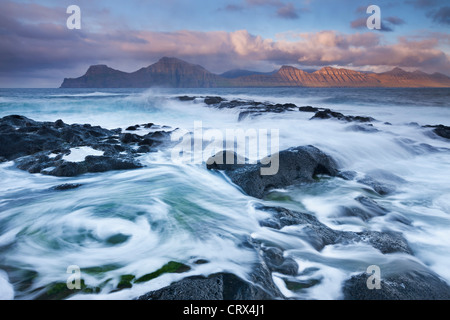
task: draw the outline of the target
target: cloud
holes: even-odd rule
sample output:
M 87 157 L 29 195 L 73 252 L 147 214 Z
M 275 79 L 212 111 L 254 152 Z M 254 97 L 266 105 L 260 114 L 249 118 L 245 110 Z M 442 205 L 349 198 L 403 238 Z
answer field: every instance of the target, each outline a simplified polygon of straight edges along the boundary
M 284 5 L 277 10 L 277 15 L 280 17 L 290 19 L 298 19 L 299 17 L 299 16 L 293 4 L 291 3 L 287 3 L 289 4 Z
M 391 24 L 396 25 L 400 25 L 405 24 L 405 21 L 402 19 L 398 17 L 392 16 L 390 17 L 388 17 L 383 20 L 385 20 Z
M 53 76 L 55 86 L 59 85 L 63 77 L 74 77 L 82 75 L 89 65 L 103 63 L 115 68 L 127 71 L 133 71 L 150 64 L 165 56 L 174 56 L 196 64 L 200 64 L 209 70 L 218 73 L 237 68 L 248 68 L 263 71 L 268 71 L 285 64 L 308 66 L 318 66 L 333 65 L 354 68 L 368 68 L 375 69 L 381 66 L 395 66 L 417 68 L 429 72 L 441 71 L 450 74 L 450 57 L 438 47 L 450 44 L 450 36 L 446 33 L 421 33 L 408 38 L 398 38 L 395 43 L 386 43 L 383 34 L 365 29 L 366 19 L 361 19 L 357 22 L 352 22 L 355 29 L 362 25 L 364 31 L 347 34 L 334 31 L 308 32 L 304 33 L 290 32 L 274 40 L 252 34 L 246 30 L 228 31 L 198 31 L 182 30 L 170 32 L 147 31 L 124 28 L 117 30 L 104 28 L 96 29 L 69 30 L 64 26 L 65 20 L 60 24 L 43 21 L 24 19 L 31 13 L 16 11 L 17 7 L 11 6 L 8 10 L 0 11 L 0 32 L 2 36 L 2 43 L 0 47 L 0 83 L 8 83 L 9 79 L 19 79 L 35 84 L 40 77 L 47 84 Z M 387 21 L 393 25 L 402 24 L 402 20 L 391 16 Z M 55 12 L 49 14 L 48 19 L 52 21 Z
M 224 8 L 226 11 L 233 11 L 231 12 L 242 11 L 244 8 L 243 7 L 239 5 L 230 4 L 228 5 Z
M 404 2 L 406 3 L 411 4 L 415 7 L 418 8 L 436 7 L 435 6 L 443 5 L 448 0 L 408 0 Z
M 394 31 L 394 26 L 405 24 L 405 21 L 399 17 L 391 16 L 392 17 L 383 18 L 381 24 L 381 29 L 377 31 L 391 32 Z M 363 17 L 365 18 L 359 18 L 354 20 L 350 22 L 350 27 L 354 29 L 366 29 L 367 27 L 367 18 Z
M 429 15 L 433 20 L 433 21 L 437 23 L 442 24 L 450 25 L 450 7 L 448 6 L 447 6 L 439 8 L 437 11 L 433 11 L 429 13 Z
M 285 3 L 280 0 L 245 0 L 245 4 L 246 4 L 248 8 L 262 6 L 267 6 L 276 8 L 276 16 L 285 19 L 299 19 L 299 12 L 296 8 L 293 3 L 289 2 L 290 3 Z M 303 9 L 302 12 L 309 11 Z

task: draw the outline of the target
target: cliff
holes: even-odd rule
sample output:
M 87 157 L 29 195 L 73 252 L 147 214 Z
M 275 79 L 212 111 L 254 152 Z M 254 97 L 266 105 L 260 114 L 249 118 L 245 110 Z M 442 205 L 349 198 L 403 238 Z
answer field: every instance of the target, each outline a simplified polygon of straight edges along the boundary
M 124 72 L 110 68 L 105 65 L 90 66 L 85 75 L 74 79 L 64 79 L 61 88 L 138 88 L 161 87 L 186 88 L 233 87 L 450 87 L 450 77 L 439 73 L 429 74 L 420 71 L 408 72 L 399 68 L 395 68 L 389 72 L 379 73 L 367 73 L 341 68 L 325 67 L 313 72 L 307 72 L 291 66 L 283 66 L 277 72 L 267 73 L 261 73 L 242 70 L 235 70 L 219 75 L 210 72 L 201 66 L 192 64 L 176 58 L 164 57 L 154 64 L 131 73 Z

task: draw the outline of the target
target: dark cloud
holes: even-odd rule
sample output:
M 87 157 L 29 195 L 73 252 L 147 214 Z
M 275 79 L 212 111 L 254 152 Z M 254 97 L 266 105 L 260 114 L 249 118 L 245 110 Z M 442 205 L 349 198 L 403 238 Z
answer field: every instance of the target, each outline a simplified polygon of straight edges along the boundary
M 391 24 L 396 25 L 400 25 L 405 24 L 405 21 L 402 19 L 398 17 L 392 16 L 390 17 L 388 17 L 384 19 L 386 21 L 390 23 Z
M 36 20 L 29 11 L 21 12 L 18 4 L 0 11 L 0 34 L 2 35 L 0 49 L 0 85 L 10 82 L 30 84 L 36 86 L 41 78 L 44 85 L 53 82 L 57 87 L 64 77 L 74 77 L 81 76 L 91 64 L 107 64 L 111 67 L 127 71 L 133 71 L 156 61 L 163 56 L 174 56 L 187 61 L 203 65 L 207 69 L 218 73 L 236 68 L 254 68 L 258 70 L 273 70 L 275 66 L 284 64 L 312 66 L 333 65 L 359 67 L 395 66 L 420 68 L 425 71 L 442 71 L 450 74 L 450 64 L 448 55 L 440 49 L 439 45 L 450 43 L 450 35 L 443 33 L 416 35 L 414 39 L 400 38 L 397 43 L 385 44 L 382 33 L 366 30 L 366 17 L 352 21 L 351 26 L 365 31 L 352 34 L 343 34 L 336 31 L 328 31 L 292 34 L 292 41 L 266 39 L 260 36 L 250 34 L 247 30 L 228 31 L 209 31 L 205 32 L 184 30 L 169 32 L 146 31 L 129 28 L 111 29 L 105 28 L 69 30 L 65 27 L 65 11 L 61 17 L 58 10 L 46 12 L 48 19 Z M 389 31 L 389 27 L 402 24 L 402 19 L 395 17 L 388 17 L 382 24 L 384 31 Z M 250 0 L 254 3 L 275 3 L 275 1 Z M 36 9 L 45 12 L 44 8 L 36 7 Z M 59 24 L 50 22 L 62 20 Z
M 244 8 L 242 6 L 230 4 L 231 5 L 227 5 L 224 9 L 227 11 L 233 11 L 231 12 L 242 11 Z
M 447 6 L 439 8 L 437 11 L 430 12 L 429 15 L 433 20 L 433 21 L 437 23 L 442 24 L 450 25 L 450 7 L 448 6 Z
M 298 19 L 299 17 L 297 11 L 292 3 L 289 3 L 285 5 L 279 8 L 278 7 L 277 14 L 278 16 L 283 18 L 290 19 Z
M 386 32 L 392 32 L 394 31 L 394 27 L 392 26 L 396 26 L 401 25 L 405 23 L 405 21 L 399 17 L 391 16 L 392 17 L 383 18 L 381 22 L 381 29 L 379 29 L 379 31 Z M 367 28 L 367 21 L 368 17 L 362 17 L 364 18 L 359 18 L 354 20 L 350 22 L 350 27 L 354 29 L 363 29 Z
M 356 29 L 368 28 L 367 27 L 367 18 L 358 18 L 350 23 L 351 28 Z
M 446 0 L 408 0 L 404 3 L 411 4 L 417 8 L 426 8 L 438 6 L 445 4 L 448 1 Z
M 289 2 L 290 3 L 285 3 L 280 0 L 244 0 L 248 7 L 265 6 L 271 6 L 276 8 L 276 16 L 285 19 L 299 19 L 299 11 L 295 7 L 293 3 Z M 300 10 L 303 12 L 307 12 L 309 10 Z

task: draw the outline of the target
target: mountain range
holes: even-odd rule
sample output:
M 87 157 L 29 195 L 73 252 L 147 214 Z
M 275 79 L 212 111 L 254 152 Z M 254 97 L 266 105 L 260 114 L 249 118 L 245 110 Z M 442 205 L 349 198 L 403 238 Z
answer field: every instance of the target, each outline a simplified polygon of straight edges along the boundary
M 351 70 L 342 68 L 324 67 L 316 71 L 310 70 L 306 71 L 290 66 L 283 66 L 278 70 L 266 73 L 243 70 L 231 70 L 220 75 L 212 73 L 199 65 L 192 64 L 176 58 L 164 57 L 157 62 L 149 66 L 130 73 L 113 69 L 105 65 L 96 65 L 90 66 L 86 73 L 78 78 L 65 78 L 60 88 L 144 88 L 155 87 L 188 88 L 235 87 L 450 87 L 450 77 L 440 73 L 429 74 L 419 71 L 409 72 L 399 68 L 383 73 L 370 73 Z

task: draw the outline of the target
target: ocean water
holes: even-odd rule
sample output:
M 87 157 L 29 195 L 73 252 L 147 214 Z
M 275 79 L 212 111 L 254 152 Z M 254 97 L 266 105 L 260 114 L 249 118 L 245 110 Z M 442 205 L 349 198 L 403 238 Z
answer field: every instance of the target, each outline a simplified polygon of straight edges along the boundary
M 68 266 L 79 265 L 85 285 L 100 288 L 93 293 L 81 292 L 71 295 L 70 299 L 131 299 L 187 276 L 227 271 L 245 278 L 256 259 L 255 252 L 242 245 L 249 237 L 284 248 L 285 254 L 298 262 L 300 269 L 295 279 L 315 284 L 293 292 L 286 287 L 284 275 L 273 273 L 273 279 L 285 295 L 297 299 L 342 299 L 342 283 L 352 275 L 364 272 L 369 265 L 380 265 L 381 271 L 398 269 L 406 264 L 426 266 L 450 284 L 450 142 L 432 135 L 423 125 L 450 125 L 450 89 L 349 89 L 265 88 L 256 89 L 0 89 L 0 117 L 12 114 L 20 114 L 39 121 L 54 121 L 61 118 L 65 123 L 88 123 L 111 129 L 150 122 L 191 131 L 199 120 L 205 129 L 278 129 L 280 149 L 312 144 L 335 158 L 341 169 L 355 171 L 361 176 L 375 172 L 394 174 L 400 178 L 393 182 L 397 192 L 381 197 L 362 184 L 337 178 L 323 179 L 313 184 L 296 186 L 274 191 L 262 200 L 245 195 L 221 174 L 206 170 L 204 163 L 175 163 L 170 149 L 144 155 L 139 160 L 147 167 L 136 170 L 88 174 L 72 178 L 62 178 L 30 173 L 17 169 L 11 161 L 0 165 L 0 298 L 35 299 L 56 283 L 66 283 Z M 293 226 L 277 230 L 259 226 L 259 221 L 268 214 L 255 209 L 256 204 L 279 206 L 309 212 L 331 228 L 348 231 L 389 230 L 402 232 L 414 252 L 414 256 L 397 253 L 384 255 L 366 244 L 331 245 L 318 252 L 301 237 L 301 228 Z M 230 99 L 236 98 L 328 108 L 349 115 L 370 116 L 378 120 L 373 126 L 379 131 L 370 133 L 352 130 L 352 124 L 333 120 L 308 120 L 314 114 L 302 112 L 270 113 L 238 121 L 239 109 L 211 109 L 200 101 L 181 102 L 174 97 L 181 95 L 216 95 Z M 364 221 L 339 215 L 339 207 L 356 205 L 357 196 L 367 196 L 389 210 L 389 214 Z M 150 281 L 120 290 L 116 288 L 123 275 L 142 276 L 158 270 L 171 260 L 189 265 L 191 269 L 184 273 L 166 273 Z M 82 183 L 82 188 L 61 192 L 53 191 L 51 187 L 64 183 Z M 398 221 L 400 215 L 411 221 L 410 226 Z M 200 258 L 208 263 L 195 264 Z

